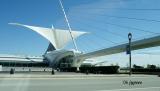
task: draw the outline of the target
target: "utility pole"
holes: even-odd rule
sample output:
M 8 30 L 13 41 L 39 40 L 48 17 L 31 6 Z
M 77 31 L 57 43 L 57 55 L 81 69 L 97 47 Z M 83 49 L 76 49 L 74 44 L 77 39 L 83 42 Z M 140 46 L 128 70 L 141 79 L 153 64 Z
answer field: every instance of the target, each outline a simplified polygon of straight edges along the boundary
M 132 72 L 131 65 L 131 44 L 132 34 L 130 32 L 128 35 L 129 43 L 129 47 L 128 45 L 129 49 L 129 74 L 131 77 Z

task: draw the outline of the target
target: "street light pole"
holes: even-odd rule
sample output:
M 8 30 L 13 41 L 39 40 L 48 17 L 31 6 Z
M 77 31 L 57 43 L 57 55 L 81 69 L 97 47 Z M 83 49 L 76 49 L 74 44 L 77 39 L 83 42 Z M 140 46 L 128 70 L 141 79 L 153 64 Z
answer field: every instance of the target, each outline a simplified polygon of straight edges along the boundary
M 131 64 L 131 44 L 132 34 L 130 33 L 128 34 L 129 44 L 129 72 L 130 70 L 129 75 L 133 74 L 132 73 Z

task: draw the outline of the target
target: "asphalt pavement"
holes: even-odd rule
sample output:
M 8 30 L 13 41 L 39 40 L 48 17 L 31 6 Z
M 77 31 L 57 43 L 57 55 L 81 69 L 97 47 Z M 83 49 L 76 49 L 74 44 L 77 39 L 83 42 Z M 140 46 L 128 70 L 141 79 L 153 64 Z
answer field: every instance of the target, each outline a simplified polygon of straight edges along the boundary
M 88 74 L 90 75 L 82 74 L 77 74 L 76 76 L 76 73 L 72 74 L 73 73 L 60 73 L 56 75 L 45 74 L 41 75 L 29 74 L 16 74 L 12 75 L 6 74 L 0 74 L 0 91 L 160 91 L 160 77 L 158 77 L 154 75 L 135 75 L 131 76 L 125 75 L 96 75 Z

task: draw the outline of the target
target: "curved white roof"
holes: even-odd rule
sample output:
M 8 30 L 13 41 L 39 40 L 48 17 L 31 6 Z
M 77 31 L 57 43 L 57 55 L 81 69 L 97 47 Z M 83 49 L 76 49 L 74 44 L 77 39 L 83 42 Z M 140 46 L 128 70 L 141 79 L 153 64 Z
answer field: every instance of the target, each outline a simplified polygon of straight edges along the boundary
M 70 34 L 68 30 L 55 29 L 49 28 L 39 27 L 26 25 L 15 23 L 10 23 L 10 24 L 22 26 L 30 29 L 38 33 L 49 41 L 50 41 L 53 46 L 57 49 L 60 49 L 64 47 L 68 42 L 72 40 Z M 72 32 L 73 38 L 76 38 L 80 36 L 81 35 L 85 34 L 87 32 L 73 31 Z

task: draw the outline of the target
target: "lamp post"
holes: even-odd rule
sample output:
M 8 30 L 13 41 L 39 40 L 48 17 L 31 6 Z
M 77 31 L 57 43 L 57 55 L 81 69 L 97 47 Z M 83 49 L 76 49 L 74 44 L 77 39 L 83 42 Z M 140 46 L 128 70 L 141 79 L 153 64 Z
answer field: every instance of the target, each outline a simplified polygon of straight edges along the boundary
M 131 64 L 131 44 L 132 34 L 130 33 L 128 34 L 129 44 L 129 75 L 133 74 L 132 73 Z

